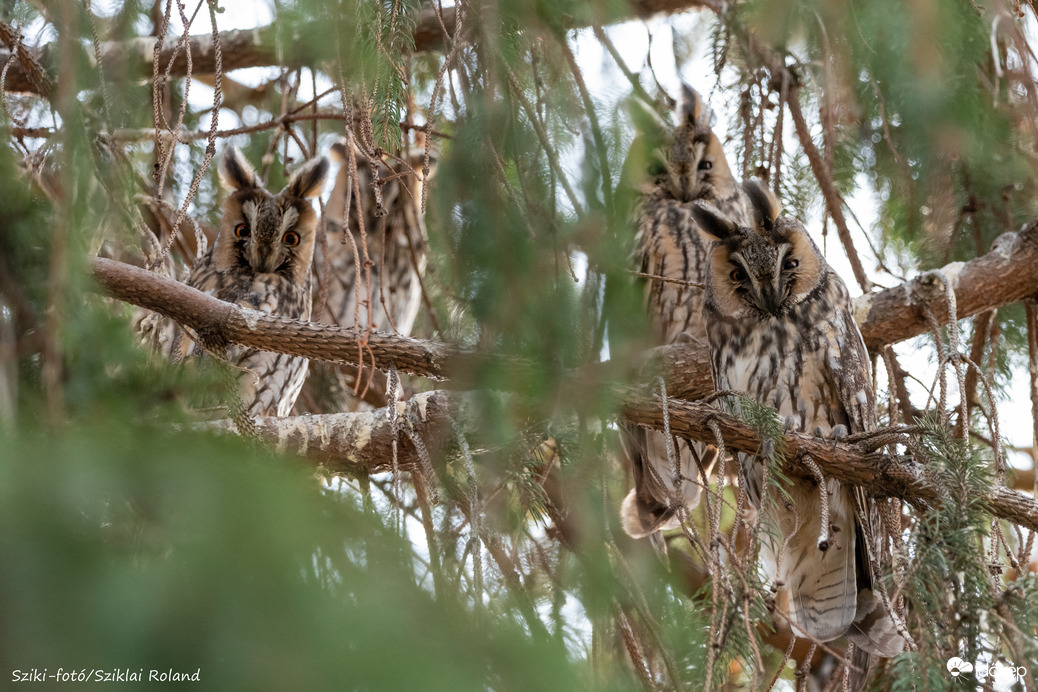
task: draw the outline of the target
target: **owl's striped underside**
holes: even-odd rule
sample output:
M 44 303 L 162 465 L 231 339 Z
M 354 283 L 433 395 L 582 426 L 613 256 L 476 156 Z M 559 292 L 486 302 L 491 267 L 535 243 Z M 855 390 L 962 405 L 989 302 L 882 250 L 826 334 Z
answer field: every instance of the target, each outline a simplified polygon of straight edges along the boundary
M 228 191 L 217 241 L 195 262 L 186 284 L 226 302 L 272 314 L 309 321 L 312 307 L 312 263 L 316 220 L 310 199 L 319 193 L 329 166 L 323 156 L 306 162 L 291 175 L 285 188 L 275 195 L 265 189 L 253 169 L 237 149 L 228 146 L 220 160 L 220 176 Z M 194 338 L 204 339 L 204 335 L 189 334 L 181 327 L 149 318 L 140 321 L 141 334 L 158 350 L 176 362 L 208 351 L 241 371 L 238 393 L 244 413 L 251 417 L 285 416 L 291 413 L 307 375 L 308 362 L 305 358 L 235 346 L 195 343 Z
M 719 141 L 710 128 L 710 111 L 695 90 L 686 87 L 678 125 L 657 124 L 661 131 L 645 133 L 636 140 L 625 168 L 625 177 L 630 176 L 638 197 L 633 216 L 637 230 L 631 262 L 641 273 L 682 282 L 704 283 L 708 251 L 691 213 L 695 203 L 704 203 L 742 223 L 749 221 L 745 196 L 731 173 Z M 623 502 L 620 513 L 625 532 L 634 537 L 650 537 L 659 550 L 665 547 L 658 531 L 674 528 L 699 502 L 703 475 L 708 474 L 716 457 L 715 447 L 674 437 L 670 448 L 675 456 L 672 464 L 665 433 L 620 423 L 622 450 L 632 469 L 635 485 Z M 649 313 L 654 342 L 662 346 L 686 339 L 705 340 L 706 330 L 702 313 L 705 300 L 705 289 L 651 278 L 643 279 L 645 310 Z M 631 170 L 637 165 L 646 165 L 646 170 Z
M 746 188 L 756 210 L 752 226 L 740 226 L 703 208 L 694 212 L 702 228 L 715 239 L 709 251 L 708 287 L 705 314 L 715 389 L 738 391 L 775 409 L 788 429 L 823 435 L 860 433 L 876 429 L 875 402 L 869 357 L 853 317 L 852 303 L 845 285 L 833 272 L 798 220 L 777 217 L 777 204 L 764 189 L 749 184 Z M 763 540 L 779 570 L 774 579 L 788 590 L 790 619 L 796 635 L 824 643 L 845 635 L 862 653 L 888 657 L 899 653 L 905 644 L 889 611 L 873 588 L 888 549 L 874 500 L 860 490 L 827 478 L 823 487 L 828 496 L 828 524 L 823 524 L 820 484 L 796 476 L 785 489 L 789 498 L 762 487 L 763 460 L 753 454 L 738 454 L 742 475 L 750 501 L 778 531 Z M 855 689 L 863 683 L 868 666 L 868 655 L 855 658 L 862 669 L 851 676 Z M 739 415 L 738 399 L 722 399 L 719 405 Z

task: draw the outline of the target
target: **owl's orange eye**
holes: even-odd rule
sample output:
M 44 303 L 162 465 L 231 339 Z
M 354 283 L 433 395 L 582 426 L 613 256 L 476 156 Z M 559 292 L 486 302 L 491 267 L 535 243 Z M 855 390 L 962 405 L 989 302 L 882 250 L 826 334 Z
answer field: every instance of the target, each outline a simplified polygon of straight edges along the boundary
M 741 282 L 747 278 L 746 272 L 739 268 L 737 268 L 732 270 L 729 276 L 733 282 Z
M 700 170 L 708 170 L 712 169 L 713 165 L 711 161 L 707 160 L 704 160 L 699 163 L 698 168 Z
M 242 222 L 235 225 L 234 230 L 236 237 L 241 238 L 249 237 L 250 231 L 248 224 L 244 222 Z
M 287 231 L 283 236 L 282 240 L 284 244 L 288 246 L 293 247 L 298 245 L 300 241 L 300 237 L 298 233 L 293 231 Z
M 784 261 L 782 266 L 783 270 L 792 270 L 799 266 L 799 261 L 794 258 L 788 258 Z

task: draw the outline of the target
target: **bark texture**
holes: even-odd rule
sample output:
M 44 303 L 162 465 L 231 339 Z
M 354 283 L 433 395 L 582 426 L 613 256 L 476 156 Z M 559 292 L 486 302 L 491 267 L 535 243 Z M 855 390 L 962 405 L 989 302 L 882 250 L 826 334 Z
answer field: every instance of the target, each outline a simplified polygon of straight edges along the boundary
M 932 328 L 925 312 L 929 310 L 940 323 L 948 318 L 948 305 L 944 284 L 938 277 L 943 275 L 954 292 L 959 320 L 1038 294 L 1038 222 L 1032 222 L 1019 232 L 1002 234 L 994 243 L 991 251 L 966 263 L 955 263 L 922 275 L 903 285 L 859 297 L 855 302 L 855 316 L 869 350 L 875 354 L 885 346 L 925 333 Z M 113 297 L 166 315 L 216 343 L 229 342 L 326 361 L 357 364 L 365 331 L 346 329 L 270 316 L 224 303 L 184 285 L 138 268 L 106 259 L 93 259 L 93 278 Z M 374 332 L 366 336 L 364 364 L 386 369 L 392 363 L 402 372 L 435 379 L 462 378 L 490 361 L 488 356 L 443 343 Z M 686 343 L 656 349 L 649 358 L 655 370 L 666 379 L 669 397 L 701 399 L 713 390 L 705 344 Z M 532 372 L 530 363 L 497 361 L 496 366 L 510 369 L 520 380 L 523 372 Z M 579 370 L 573 377 L 578 380 L 588 373 Z

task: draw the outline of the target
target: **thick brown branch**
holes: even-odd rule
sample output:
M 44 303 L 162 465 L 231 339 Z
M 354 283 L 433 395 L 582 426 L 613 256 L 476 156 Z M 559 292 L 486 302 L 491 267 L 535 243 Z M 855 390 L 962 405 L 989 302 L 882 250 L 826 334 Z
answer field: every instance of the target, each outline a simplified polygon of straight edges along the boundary
M 802 475 L 793 461 L 806 454 L 815 460 L 825 475 L 847 483 L 863 487 L 878 495 L 898 497 L 914 504 L 940 504 L 942 500 L 939 485 L 928 478 L 922 466 L 909 460 L 897 459 L 877 452 L 864 453 L 855 445 L 830 442 L 801 433 L 790 433 L 779 446 L 785 451 L 786 468 L 791 474 Z M 727 446 L 734 451 L 755 452 L 761 448 L 761 440 L 752 428 L 741 420 L 718 413 L 716 409 L 702 403 L 672 400 L 668 402 L 671 430 L 677 435 L 707 442 L 715 439 L 708 423 L 712 420 L 718 423 Z M 1038 500 L 1016 491 L 997 486 L 983 499 L 987 507 L 995 516 L 1038 531 Z M 623 415 L 637 424 L 662 430 L 662 409 L 659 400 L 632 396 L 624 407 Z
M 114 297 L 160 313 L 194 329 L 226 341 L 325 361 L 355 363 L 361 332 L 275 317 L 231 306 L 181 284 L 134 267 L 109 260 L 97 259 L 93 263 L 94 278 Z M 995 241 L 992 251 L 967 263 L 955 263 L 941 269 L 956 293 L 958 318 L 964 318 L 1038 294 L 1038 221 L 1019 232 L 1005 234 Z M 948 316 L 943 287 L 932 271 L 900 286 L 860 297 L 855 304 L 855 315 L 868 348 L 876 354 L 883 347 L 926 332 L 930 328 L 922 309 L 927 306 L 940 321 Z M 486 357 L 448 344 L 373 332 L 366 345 L 381 368 L 395 362 L 399 370 L 416 375 L 439 379 L 473 371 L 469 369 L 486 361 Z M 705 346 L 689 342 L 661 348 L 652 355 L 672 397 L 699 399 L 713 391 Z M 531 366 L 524 362 L 500 363 L 521 372 Z M 590 374 L 580 371 L 575 378 Z
M 279 61 L 274 38 L 275 29 L 273 25 L 249 30 L 235 30 L 219 32 L 224 72 L 241 68 L 276 65 L 291 67 L 303 66 L 304 58 L 291 52 L 292 40 L 284 43 L 290 50 Z M 103 66 L 143 79 L 150 79 L 152 72 L 152 59 L 156 38 L 141 37 L 129 40 L 102 43 L 101 60 Z M 708 7 L 717 12 L 721 3 L 714 0 L 630 0 L 628 15 L 612 17 L 613 21 L 664 13 L 672 13 L 696 7 Z M 427 7 L 422 10 L 419 22 L 414 33 L 416 51 L 440 50 L 444 45 L 443 29 L 433 7 Z M 215 52 L 211 34 L 199 34 L 190 38 L 193 75 L 212 74 L 215 69 Z M 47 82 L 27 71 L 23 62 L 17 62 L 9 69 L 6 86 L 8 91 L 40 94 Z M 28 57 L 45 66 L 53 65 L 55 49 L 51 43 Z M 160 65 L 165 66 L 173 56 L 179 37 L 171 36 L 165 41 L 159 55 Z M 186 51 L 179 51 L 170 70 L 173 77 L 186 75 Z M 443 10 L 443 23 L 450 35 L 455 33 L 455 9 L 451 7 Z M 572 20 L 572 28 L 589 25 L 596 19 L 590 13 Z M 0 50 L 0 65 L 6 64 L 11 55 L 9 50 Z
M 259 349 L 300 355 L 316 360 L 354 364 L 358 359 L 361 340 L 365 337 L 365 330 L 335 327 L 274 316 L 221 301 L 183 284 L 130 265 L 98 257 L 92 264 L 94 278 L 113 297 L 162 314 L 190 328 L 210 344 L 235 343 Z M 367 335 L 367 343 L 378 367 L 387 368 L 392 362 L 400 371 L 435 379 L 446 378 L 453 370 L 477 365 L 479 360 L 475 355 L 447 344 L 418 340 L 374 331 Z
M 860 325 L 867 347 L 874 352 L 886 344 L 892 344 L 924 333 L 929 327 L 922 308 L 929 308 L 940 323 L 947 319 L 948 314 L 943 285 L 937 277 L 938 272 L 944 273 L 955 292 L 958 318 L 963 319 L 988 310 L 1017 302 L 1038 292 L 1038 222 L 1030 222 L 1021 232 L 1007 233 L 996 239 L 990 252 L 965 263 L 958 262 L 924 274 L 900 286 L 860 297 L 855 304 L 856 319 Z
M 392 427 L 388 407 L 369 412 L 266 419 L 256 421 L 261 436 L 282 449 L 305 455 L 319 462 L 331 472 L 352 475 L 391 471 Z M 786 470 L 793 475 L 802 475 L 796 460 L 807 453 L 827 477 L 866 488 L 877 495 L 898 497 L 917 505 L 939 505 L 942 501 L 939 479 L 929 479 L 921 464 L 876 452 L 865 453 L 856 445 L 828 442 L 806 434 L 790 433 L 778 447 L 785 450 Z M 715 438 L 709 422 L 717 422 L 730 451 L 757 452 L 762 440 L 748 424 L 702 403 L 672 400 L 668 401 L 671 431 L 683 437 L 710 442 Z M 471 417 L 472 397 L 463 393 L 435 391 L 419 394 L 399 407 L 402 425 L 412 425 L 431 451 L 436 449 L 442 436 L 449 432 L 452 414 L 463 426 Z M 1038 530 L 1038 500 L 1017 491 L 996 487 L 983 499 L 991 514 L 1027 528 Z M 627 397 L 622 414 L 637 425 L 663 430 L 663 411 L 658 399 L 632 394 Z M 417 464 L 417 455 L 407 435 L 399 435 L 398 458 L 403 469 Z M 232 429 L 230 421 L 208 424 L 223 429 Z
M 25 79 L 33 86 L 33 90 L 46 98 L 51 96 L 52 88 L 49 80 L 42 67 L 22 42 L 23 37 L 12 29 L 8 24 L 0 21 L 0 39 L 17 58 Z M 4 63 L 10 58 L 9 54 Z

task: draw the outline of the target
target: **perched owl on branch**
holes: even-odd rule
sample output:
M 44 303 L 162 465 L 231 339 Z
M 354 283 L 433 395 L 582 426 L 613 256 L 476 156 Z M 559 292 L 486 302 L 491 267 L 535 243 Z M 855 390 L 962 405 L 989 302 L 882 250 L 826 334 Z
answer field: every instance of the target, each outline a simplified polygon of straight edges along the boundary
M 312 303 L 312 264 L 317 217 L 310 200 L 320 192 L 328 170 L 328 161 L 322 156 L 302 164 L 291 176 L 285 188 L 275 195 L 264 188 L 251 165 L 235 147 L 228 147 L 221 158 L 219 170 L 221 179 L 228 192 L 218 236 L 214 244 L 193 266 L 187 284 L 222 300 L 268 313 L 304 320 L 310 320 Z M 305 358 L 234 346 L 226 354 L 231 363 L 242 370 L 240 394 L 246 412 L 250 417 L 285 416 L 292 410 L 307 374 L 308 362 Z M 198 351 L 197 345 L 188 338 L 180 337 L 177 342 L 173 358 L 182 359 Z
M 349 181 L 349 165 L 345 140 L 341 140 L 331 147 L 331 157 L 341 165 L 325 213 L 330 271 L 327 277 L 327 304 L 319 310 L 320 321 L 341 326 L 364 326 L 368 323 L 367 296 L 364 268 L 356 266 L 353 250 L 354 242 L 361 251 L 360 223 L 364 222 L 368 254 L 371 260 L 371 323 L 375 329 L 409 335 L 419 311 L 421 300 L 420 277 L 427 263 L 428 239 L 421 207 L 423 188 L 421 151 L 405 157 L 411 170 L 402 164 L 393 168 L 381 162 L 376 165 L 380 180 L 381 206 L 375 197 L 370 165 L 357 155 L 357 180 Z M 355 324 L 358 288 L 360 292 L 360 324 Z M 353 242 L 343 236 L 348 232 L 353 236 Z M 319 253 L 317 261 L 324 262 Z
M 326 324 L 373 329 L 409 336 L 420 310 L 422 294 L 421 279 L 428 261 L 428 239 L 422 207 L 423 188 L 427 181 L 423 173 L 424 149 L 417 147 L 401 155 L 401 160 L 389 156 L 375 164 L 379 181 L 373 180 L 371 164 L 359 152 L 355 153 L 356 178 L 352 179 L 346 138 L 331 146 L 331 158 L 340 165 L 323 219 L 328 241 L 314 253 L 320 284 L 315 292 L 315 320 Z M 356 366 L 316 363 L 302 401 L 315 412 L 338 412 L 354 408 L 358 402 L 352 395 L 357 375 Z M 368 393 L 368 401 L 383 406 L 384 384 L 376 373 L 375 386 Z M 365 268 L 363 248 L 365 243 L 370 264 Z M 430 162 L 429 177 L 436 171 L 434 156 Z M 371 369 L 361 375 L 363 390 Z
M 715 390 L 734 390 L 776 409 L 788 428 L 834 438 L 875 429 L 875 402 L 869 358 L 853 316 L 852 304 L 845 284 L 830 267 L 798 220 L 778 216 L 778 203 L 759 185 L 744 186 L 753 210 L 752 223 L 740 223 L 701 204 L 692 212 L 709 245 L 705 318 Z M 789 499 L 775 496 L 761 508 L 764 461 L 754 455 L 739 453 L 739 463 L 749 499 L 778 530 L 780 536 L 770 548 L 779 565 L 776 581 L 788 590 L 790 619 L 795 634 L 824 643 L 845 635 L 862 652 L 888 658 L 902 651 L 905 643 L 878 591 L 873 591 L 886 543 L 873 499 L 860 490 L 826 478 L 823 487 L 817 482 L 796 478 L 787 488 Z M 729 411 L 738 414 L 741 407 L 737 399 L 723 399 Z M 822 492 L 828 495 L 828 523 L 823 509 Z M 858 656 L 857 667 L 867 669 L 867 657 Z
M 746 195 L 730 171 L 719 139 L 712 131 L 713 113 L 695 90 L 685 84 L 676 127 L 656 117 L 654 111 L 646 108 L 634 114 L 640 133 L 624 166 L 624 187 L 638 195 L 633 215 L 637 230 L 633 259 L 639 272 L 651 276 L 644 279 L 644 301 L 651 318 L 654 340 L 661 346 L 692 338 L 706 341 L 706 328 L 702 314 L 705 290 L 682 282 L 702 283 L 706 278 L 707 250 L 692 213 L 696 201 L 704 201 L 740 225 L 749 221 Z M 676 488 L 664 433 L 626 425 L 621 427 L 621 443 L 633 470 L 635 486 L 623 502 L 621 513 L 624 530 L 633 537 L 650 536 L 658 550 L 664 547 L 659 531 L 679 526 L 678 501 L 689 511 L 699 502 L 701 469 L 708 473 L 717 449 L 674 437 L 672 448 L 677 456 L 680 490 Z

